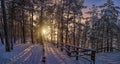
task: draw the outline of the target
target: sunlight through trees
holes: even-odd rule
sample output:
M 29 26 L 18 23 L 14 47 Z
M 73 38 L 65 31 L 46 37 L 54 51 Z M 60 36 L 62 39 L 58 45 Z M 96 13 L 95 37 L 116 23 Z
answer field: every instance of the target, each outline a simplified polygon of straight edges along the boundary
M 83 9 L 87 9 L 88 7 L 84 4 L 85 2 L 85 0 L 1 0 L 0 18 L 0 37 L 2 44 L 6 45 L 5 46 L 5 50 L 9 52 L 14 49 L 13 48 L 14 44 L 16 44 L 19 39 L 19 43 L 27 44 L 26 43 L 29 39 L 31 43 L 34 44 L 42 44 L 44 50 L 44 43 L 47 42 L 48 42 L 55 45 L 56 46 L 62 51 L 66 51 L 68 56 L 72 56 L 72 52 L 77 61 L 80 53 L 85 54 L 90 56 L 93 63 L 94 64 L 95 60 L 95 54 L 101 52 L 111 52 L 115 50 L 120 50 L 120 15 L 120 7 L 115 5 L 113 0 L 107 0 L 106 2 L 99 6 L 98 5 L 90 4 L 92 5 L 86 13 Z M 88 17 L 86 16 L 85 18 L 85 15 L 88 15 Z

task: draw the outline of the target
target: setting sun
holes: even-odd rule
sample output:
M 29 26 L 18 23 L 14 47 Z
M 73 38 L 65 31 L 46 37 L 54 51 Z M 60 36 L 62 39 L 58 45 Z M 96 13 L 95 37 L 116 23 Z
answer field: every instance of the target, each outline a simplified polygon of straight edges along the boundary
M 42 32 L 44 35 L 47 34 L 47 30 L 43 29 Z
M 50 41 L 51 37 L 51 31 L 49 26 L 43 26 L 42 29 L 42 35 L 45 39 L 49 39 Z
M 42 33 L 43 35 L 47 35 L 50 34 L 50 28 L 47 26 L 43 26 L 42 29 Z

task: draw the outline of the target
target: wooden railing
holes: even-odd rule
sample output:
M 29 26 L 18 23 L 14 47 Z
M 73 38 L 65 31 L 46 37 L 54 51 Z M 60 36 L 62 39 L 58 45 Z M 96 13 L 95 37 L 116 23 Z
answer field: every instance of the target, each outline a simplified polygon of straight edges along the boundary
M 87 49 L 75 46 L 71 45 L 64 45 L 63 50 L 65 50 L 66 51 L 68 56 L 73 57 L 75 57 L 77 61 L 79 58 L 79 56 L 90 62 L 90 64 L 95 64 L 95 60 L 96 50 L 91 49 Z M 85 56 L 89 56 L 90 58 L 91 59 L 84 57 Z
M 67 45 L 67 44 L 63 46 L 59 46 L 63 49 L 61 50 L 65 50 L 68 56 L 71 57 L 75 57 L 77 61 L 78 59 L 79 61 L 78 57 L 79 59 L 79 56 L 90 62 L 90 64 L 95 64 L 96 56 L 97 53 L 104 52 L 111 52 L 109 51 L 105 51 L 107 50 L 105 49 L 109 47 L 106 47 L 96 49 L 82 48 L 77 46 L 71 45 Z M 120 51 L 120 49 L 115 48 L 111 47 L 112 51 L 116 50 L 119 51 Z M 84 57 L 85 56 L 89 56 L 90 58 L 91 59 Z M 102 51 L 101 52 L 101 50 L 102 50 Z M 72 56 L 72 54 L 73 54 L 73 55 Z

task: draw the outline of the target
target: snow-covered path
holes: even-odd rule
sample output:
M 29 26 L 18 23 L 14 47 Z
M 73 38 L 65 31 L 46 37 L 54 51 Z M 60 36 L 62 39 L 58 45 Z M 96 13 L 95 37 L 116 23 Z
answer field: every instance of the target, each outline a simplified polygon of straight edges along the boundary
M 44 63 L 41 62 L 42 58 L 42 53 L 43 53 L 42 49 L 43 49 L 41 45 L 37 44 L 31 45 L 33 44 L 19 44 L 14 46 L 14 50 L 10 52 L 0 52 L 2 53 L 0 57 L 2 57 L 0 60 L 0 64 L 44 64 Z M 75 58 L 68 57 L 65 53 L 61 52 L 59 49 L 52 45 L 48 43 L 45 43 L 45 54 L 46 60 L 45 64 L 86 64 L 90 64 L 85 61 L 86 60 L 81 59 L 78 61 L 75 60 Z
M 46 64 L 91 64 L 89 62 L 81 58 L 80 57 L 78 61 L 74 60 L 76 59 L 68 56 L 64 53 L 59 50 L 59 49 L 52 45 L 48 43 L 46 44 L 45 45 L 45 51 L 46 55 L 45 53 L 46 59 Z
M 11 61 L 12 59 L 11 64 L 21 64 L 19 63 L 24 64 L 34 64 L 32 63 L 36 64 L 39 64 L 40 63 L 41 55 L 42 57 L 41 53 L 42 51 L 40 46 L 38 45 L 32 45 L 30 46 L 16 56 L 11 59 Z
M 40 64 L 41 63 L 40 59 L 41 61 L 42 52 L 42 48 L 41 50 L 42 46 L 41 45 L 35 44 L 36 45 L 28 44 L 23 44 L 25 45 L 20 45 L 14 46 L 14 50 L 10 52 L 7 52 L 6 54 L 6 52 L 2 54 L 2 61 L 1 59 L 0 64 Z
M 49 43 L 44 43 L 45 45 L 45 54 L 46 60 L 45 58 L 46 62 L 45 63 L 41 63 L 43 62 L 41 61 L 43 56 L 42 54 L 43 54 L 42 46 L 38 44 L 18 44 L 14 46 L 14 50 L 10 52 L 6 52 L 4 51 L 4 47 L 1 46 L 0 49 L 0 64 L 89 64 L 91 63 L 86 60 L 80 57 L 79 58 L 78 62 L 76 59 L 75 61 L 75 58 L 67 56 L 65 53 L 66 52 L 61 52 L 60 49 L 57 48 Z M 120 64 L 120 52 L 113 52 L 109 53 L 100 53 L 96 54 L 96 64 Z

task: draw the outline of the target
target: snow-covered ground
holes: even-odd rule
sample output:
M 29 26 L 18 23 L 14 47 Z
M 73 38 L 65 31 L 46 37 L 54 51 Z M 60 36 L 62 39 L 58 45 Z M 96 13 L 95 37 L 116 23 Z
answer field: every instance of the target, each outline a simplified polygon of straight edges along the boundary
M 4 51 L 4 47 L 2 47 L 2 49 L 0 53 L 0 64 L 37 64 L 41 63 L 40 59 L 41 61 L 42 52 L 42 48 L 41 50 L 42 46 L 41 45 L 33 44 L 35 45 L 29 44 L 19 44 L 14 46 L 14 50 L 10 52 L 6 52 Z
M 41 45 L 37 44 L 33 44 L 35 45 L 29 43 L 27 44 L 18 44 L 14 45 L 14 50 L 10 52 L 6 52 L 4 51 L 4 47 L 1 43 L 0 46 L 0 64 L 44 64 L 44 63 L 41 62 L 42 58 L 42 53 L 43 53 L 42 49 L 43 49 Z M 46 60 L 45 64 L 86 64 L 90 64 L 91 63 L 86 60 L 80 57 L 78 61 L 75 60 L 75 58 L 67 56 L 65 53 L 60 51 L 59 49 L 52 45 L 48 43 L 45 43 L 45 54 Z M 98 53 L 96 56 L 96 64 L 120 64 L 120 52 L 113 52 L 109 53 Z
M 78 62 L 77 60 L 76 62 L 75 58 L 67 56 L 66 54 L 62 52 L 57 48 L 52 45 L 48 44 L 45 44 L 45 48 L 46 54 L 45 53 L 46 58 L 46 62 L 47 60 L 46 64 L 90 64 L 90 63 L 82 58 L 79 58 Z
M 96 59 L 96 64 L 120 64 L 120 52 L 113 52 L 109 53 L 99 53 L 95 56 L 97 56 Z

